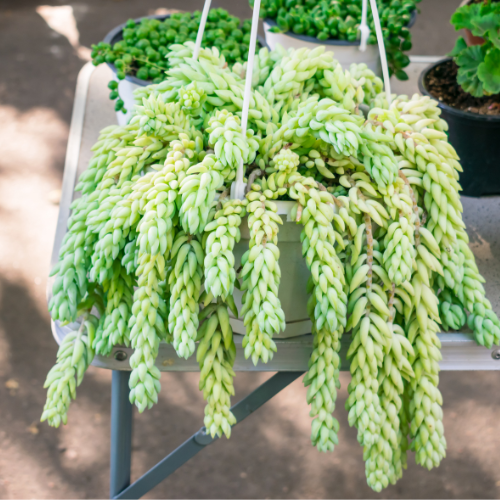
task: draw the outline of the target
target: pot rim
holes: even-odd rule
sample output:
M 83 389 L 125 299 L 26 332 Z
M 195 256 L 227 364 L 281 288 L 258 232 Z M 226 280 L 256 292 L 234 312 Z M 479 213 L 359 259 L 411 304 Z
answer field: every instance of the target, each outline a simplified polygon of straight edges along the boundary
M 424 69 L 421 73 L 418 82 L 419 91 L 423 94 L 438 102 L 438 106 L 452 115 L 458 117 L 483 122 L 491 122 L 500 123 L 500 115 L 483 115 L 478 113 L 474 113 L 457 109 L 436 99 L 427 89 L 425 85 L 425 80 L 429 72 L 436 67 L 444 63 L 452 60 L 451 56 L 446 58 L 442 59 Z
M 119 25 L 114 28 L 104 37 L 103 42 L 111 44 L 115 43 L 120 40 L 113 41 L 117 36 L 121 34 L 126 25 L 126 22 Z M 153 84 L 151 80 L 143 80 L 131 75 L 126 75 L 124 80 L 126 80 L 132 83 L 142 87 L 147 86 Z M 155 14 L 157 15 L 142 16 L 138 18 L 133 19 L 136 24 L 140 23 L 142 19 L 154 19 L 163 20 L 169 18 L 172 14 Z M 268 47 L 266 41 L 260 36 L 258 36 L 258 40 L 262 47 Z M 106 62 L 109 68 L 116 74 L 117 70 L 114 64 Z M 123 81 L 122 79 L 117 81 Z
M 320 45 L 345 46 L 360 46 L 360 40 L 356 40 L 355 42 L 351 42 L 346 40 L 333 40 L 335 39 L 319 40 L 318 38 L 312 37 L 306 35 L 302 35 L 296 34 L 290 31 L 285 32 L 280 35 L 286 36 L 300 40 L 305 42 L 314 43 Z M 415 8 L 411 13 L 410 19 L 406 27 L 411 28 L 415 23 L 417 15 L 417 11 Z M 264 22 L 273 27 L 277 26 L 277 22 L 273 19 L 269 18 L 265 18 Z M 266 33 L 267 36 L 267 30 Z

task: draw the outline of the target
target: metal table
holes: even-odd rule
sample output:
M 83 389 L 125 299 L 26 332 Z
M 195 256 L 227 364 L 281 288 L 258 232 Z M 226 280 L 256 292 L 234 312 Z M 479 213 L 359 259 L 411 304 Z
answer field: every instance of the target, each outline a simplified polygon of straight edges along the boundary
M 110 498 L 139 498 L 153 488 L 213 441 L 203 428 L 132 484 L 130 478 L 132 426 L 132 406 L 128 400 L 130 369 L 128 361 L 133 349 L 116 346 L 109 357 L 96 356 L 92 365 L 112 370 Z M 77 177 L 86 167 L 91 156 L 91 146 L 95 143 L 102 128 L 116 122 L 116 116 L 108 94 L 107 82 L 111 79 L 111 71 L 104 65 L 96 68 L 89 63 L 82 68 L 78 78 L 66 158 L 59 215 L 51 264 L 55 265 L 65 232 Z M 313 342 L 311 335 L 287 339 L 276 339 L 278 352 L 268 364 L 255 367 L 250 360 L 245 360 L 241 346 L 242 336 L 235 335 L 237 350 L 234 371 L 264 371 L 277 373 L 231 409 L 239 423 L 295 380 L 307 370 Z M 495 217 L 500 211 L 500 196 L 479 199 L 463 198 L 464 218 L 471 240 L 471 246 L 481 272 L 487 277 L 486 291 L 496 313 L 500 314 L 500 261 L 493 256 L 499 255 L 500 238 Z M 476 345 L 469 330 L 457 333 L 438 334 L 442 344 L 443 361 L 439 364 L 442 370 L 500 370 L 500 349 L 494 348 L 490 350 Z M 194 356 L 187 360 L 178 358 L 172 346 L 162 342 L 156 363 L 160 371 L 196 372 L 199 368 Z M 417 92 L 417 82 L 420 71 L 440 57 L 413 57 L 408 72 L 410 79 L 405 82 L 393 81 L 393 92 L 411 94 Z M 52 321 L 52 330 L 57 343 L 77 325 L 71 324 L 62 328 Z M 346 355 L 351 336 L 344 335 L 341 348 L 342 370 L 349 370 Z

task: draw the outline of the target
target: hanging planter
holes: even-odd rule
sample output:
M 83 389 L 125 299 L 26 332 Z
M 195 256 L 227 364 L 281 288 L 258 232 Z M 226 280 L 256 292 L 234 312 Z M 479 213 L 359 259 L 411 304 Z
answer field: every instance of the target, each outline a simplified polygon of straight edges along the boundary
M 365 65 L 381 77 L 381 65 L 374 32 L 370 33 L 366 18 L 366 4 L 345 2 L 337 2 L 333 4 L 318 2 L 312 7 L 302 0 L 292 7 L 282 1 L 265 1 L 262 11 L 266 41 L 270 49 L 275 49 L 278 44 L 286 49 L 291 48 L 298 49 L 302 47 L 312 49 L 323 44 L 327 51 L 333 51 L 336 58 L 347 70 L 352 63 Z M 408 5 L 393 5 L 387 1 L 381 8 L 381 19 L 390 71 L 401 79 L 408 79 L 404 69 L 409 63 L 409 59 L 403 52 L 411 48 L 411 35 L 409 30 L 416 21 L 417 13 L 416 9 L 409 10 Z M 373 21 L 369 22 L 373 30 Z
M 200 33 L 196 45 L 176 45 L 169 56 L 175 69 L 160 90 L 149 86 L 128 127 L 106 127 L 93 149 L 94 155 L 75 188 L 83 194 L 75 200 L 58 261 L 51 273 L 55 276 L 49 308 L 54 321 L 71 326 L 45 383 L 49 393 L 42 417 L 55 427 L 66 422 L 69 404 L 95 355 L 108 356 L 117 345 L 131 346 L 130 401 L 142 412 L 156 404 L 161 386 L 158 357 L 161 342 L 171 343 L 180 359 L 195 355 L 200 369 L 200 387 L 207 402 L 204 421 L 206 434 L 230 437 L 236 418 L 230 408 L 237 351 L 229 314 L 245 326 L 240 352 L 255 365 L 269 363 L 278 347 L 272 337 L 303 321 L 305 304 L 315 342 L 304 381 L 313 419 L 311 441 L 320 451 L 334 451 L 339 425 L 333 415 L 340 379 L 342 337 L 350 339 L 348 353 L 352 377 L 347 401 L 349 424 L 358 428 L 358 440 L 365 449 L 367 483 L 377 492 L 402 477 L 410 438 L 417 463 L 427 468 L 438 466 L 446 451 L 439 388 L 440 328 L 460 330 L 467 321 L 478 344 L 489 347 L 500 342 L 500 323 L 485 295 L 461 216 L 456 162 L 435 103 L 417 95 L 392 100 L 389 76 L 376 0 L 371 0 L 382 64 L 386 94 L 379 94 L 372 83 L 379 79 L 368 69 L 359 81 L 321 49 L 255 55 L 259 4 L 256 0 L 245 81 L 237 78 L 217 51 L 201 48 Z M 254 64 L 265 78 L 264 84 L 253 90 Z M 360 110 L 362 104 L 370 109 L 365 117 Z M 210 1 L 202 13 L 206 20 Z
M 312 323 L 308 315 L 307 306 L 308 297 L 307 286 L 309 271 L 302 255 L 302 246 L 300 238 L 301 228 L 290 215 L 295 203 L 290 201 L 279 201 L 277 214 L 283 219 L 283 225 L 280 227 L 278 245 L 280 252 L 280 266 L 283 270 L 278 295 L 285 317 L 286 326 L 285 330 L 275 334 L 273 338 L 289 338 L 309 334 L 312 330 Z M 235 245 L 234 254 L 236 262 L 240 262 L 241 258 L 249 247 L 250 235 L 247 217 L 242 220 L 241 231 L 241 241 Z M 235 333 L 243 334 L 247 332 L 242 318 L 231 318 L 231 325 Z M 234 298 L 237 308 L 241 311 L 243 291 L 234 289 Z
M 132 115 L 135 103 L 133 94 L 136 89 L 155 83 L 159 83 L 166 78 L 165 72 L 167 68 L 165 56 L 171 44 L 184 43 L 187 39 L 194 42 L 200 20 L 200 14 L 197 12 L 192 14 L 184 13 L 153 15 L 127 21 L 110 31 L 101 43 L 93 46 L 93 63 L 97 65 L 106 62 L 112 71 L 114 80 L 110 82 L 110 99 L 116 99 L 117 120 L 120 125 L 126 124 Z M 246 60 L 249 40 L 250 20 L 243 21 L 222 9 L 211 9 L 205 34 L 207 41 L 217 47 L 224 55 L 229 65 Z M 123 42 L 125 37 L 126 47 L 115 49 L 115 44 Z M 265 45 L 264 39 L 259 39 L 259 45 Z M 136 50 L 140 50 L 134 54 L 130 49 Z M 150 21 L 158 21 L 153 25 Z

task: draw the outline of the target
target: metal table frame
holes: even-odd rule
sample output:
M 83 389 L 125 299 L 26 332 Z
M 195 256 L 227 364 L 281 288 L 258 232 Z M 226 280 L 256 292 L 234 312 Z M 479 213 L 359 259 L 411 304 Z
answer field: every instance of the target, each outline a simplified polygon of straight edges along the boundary
M 110 498 L 140 498 L 215 440 L 202 428 L 131 485 L 132 420 L 132 405 L 129 401 L 129 386 L 130 368 L 126 361 L 134 350 L 117 345 L 109 357 L 96 356 L 92 365 L 112 370 L 111 399 L 111 448 L 110 471 Z M 272 361 L 265 365 L 253 366 L 250 360 L 245 360 L 241 347 L 241 336 L 236 336 L 237 354 L 234 371 L 260 371 L 277 372 L 264 383 L 232 407 L 238 424 L 304 373 L 307 369 L 313 342 L 311 335 L 289 339 L 276 339 L 278 351 Z M 81 146 L 84 129 L 98 126 L 85 114 L 88 110 L 87 99 L 88 91 L 95 68 L 89 63 L 81 69 L 78 79 L 67 150 L 59 215 L 52 257 L 52 266 L 57 262 L 59 250 L 65 233 L 79 165 L 86 162 Z M 476 345 L 470 332 L 439 334 L 442 345 L 443 360 L 440 364 L 441 370 L 500 370 L 500 349 L 495 348 L 490 350 Z M 195 359 L 178 359 L 172 346 L 161 343 L 156 364 L 161 371 L 200 371 Z M 437 57 L 413 57 L 409 68 L 410 80 L 404 90 L 396 81 L 395 92 L 402 93 L 416 88 L 416 81 L 422 67 L 438 59 Z M 52 330 L 56 340 L 59 344 L 63 337 L 77 325 L 71 324 L 62 328 L 52 321 Z M 349 345 L 350 335 L 344 335 L 341 348 L 342 370 L 349 370 L 345 355 Z M 95 73 L 109 71 L 103 66 L 96 69 Z
M 110 497 L 114 499 L 137 499 L 144 495 L 218 438 L 212 438 L 203 427 L 176 449 L 168 455 L 132 484 L 130 484 L 130 475 L 132 428 L 132 406 L 129 401 L 129 391 L 128 382 L 130 375 L 130 371 L 113 371 L 112 378 L 111 429 Z M 246 418 L 304 373 L 301 371 L 281 371 L 274 375 L 243 399 L 234 405 L 231 409 L 238 423 Z

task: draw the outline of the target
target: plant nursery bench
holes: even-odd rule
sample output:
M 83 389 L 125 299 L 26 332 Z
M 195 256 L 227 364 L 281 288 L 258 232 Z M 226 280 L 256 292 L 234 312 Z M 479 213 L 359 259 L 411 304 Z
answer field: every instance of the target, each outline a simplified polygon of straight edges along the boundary
M 202 428 L 184 443 L 136 481 L 130 485 L 132 422 L 132 406 L 129 401 L 128 383 L 130 375 L 129 359 L 133 349 L 116 346 L 109 357 L 96 356 L 92 364 L 99 368 L 112 369 L 110 498 L 138 498 L 144 495 L 214 440 Z M 57 262 L 59 250 L 65 233 L 77 177 L 86 167 L 91 155 L 91 147 L 97 139 L 99 130 L 116 120 L 112 104 L 108 97 L 107 83 L 110 79 L 110 69 L 104 65 L 96 68 L 89 63 L 82 68 L 78 78 L 65 165 L 61 202 L 52 257 L 52 266 Z M 239 423 L 308 370 L 313 343 L 312 335 L 276 340 L 278 350 L 271 362 L 254 366 L 251 360 L 245 360 L 241 346 L 243 336 L 235 335 L 237 351 L 234 371 L 263 371 L 276 373 L 253 392 L 233 406 L 232 411 Z M 464 218 L 479 269 L 487 278 L 486 291 L 496 313 L 500 316 L 500 261 L 497 257 L 500 244 L 497 217 L 500 212 L 500 197 L 463 198 Z M 471 332 L 465 331 L 456 333 L 440 333 L 443 359 L 440 364 L 441 370 L 500 370 L 500 348 L 489 349 L 476 345 Z M 156 364 L 161 371 L 189 372 L 200 371 L 194 356 L 187 360 L 178 358 L 172 346 L 162 342 Z M 435 57 L 414 57 L 407 71 L 410 78 L 405 82 L 393 81 L 393 93 L 413 95 L 417 90 L 417 80 L 422 69 L 439 58 Z M 52 331 L 58 344 L 78 324 L 72 324 L 62 327 L 52 321 Z M 342 370 L 350 369 L 345 357 L 351 337 L 344 334 L 341 352 Z

